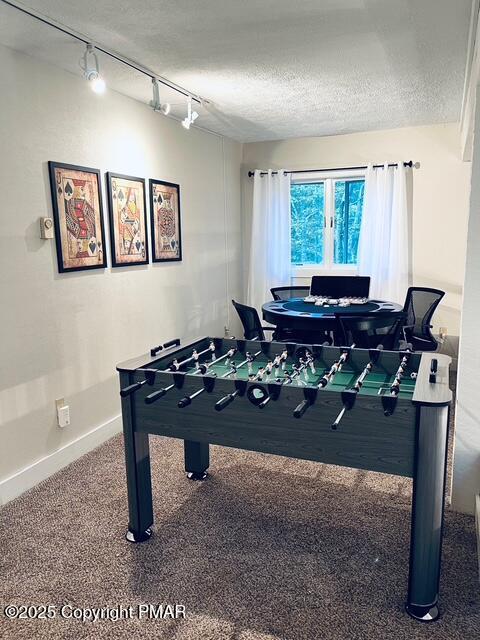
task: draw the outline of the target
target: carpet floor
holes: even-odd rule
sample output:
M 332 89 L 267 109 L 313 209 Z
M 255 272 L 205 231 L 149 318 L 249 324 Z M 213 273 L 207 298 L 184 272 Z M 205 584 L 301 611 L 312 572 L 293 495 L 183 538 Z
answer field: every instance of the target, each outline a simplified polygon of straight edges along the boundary
M 125 541 L 127 511 L 122 439 L 119 435 L 4 507 L 0 512 L 1 575 L 0 584 L 0 637 L 8 639 L 129 639 L 158 638 L 164 640 L 477 640 L 480 636 L 480 602 L 473 517 L 446 511 L 441 591 L 442 618 L 430 626 L 411 620 L 402 610 L 407 586 L 411 481 L 397 477 L 218 447 L 211 447 L 211 477 L 204 484 L 184 479 L 182 441 L 151 437 L 155 521 L 154 536 L 146 544 L 132 545 Z M 144 620 L 135 615 L 128 620 L 87 622 L 59 617 L 62 604 L 74 607 L 136 606 L 140 604 L 178 603 L 186 606 L 186 619 Z M 5 604 L 55 605 L 56 618 L 44 620 L 9 620 L 2 614 Z

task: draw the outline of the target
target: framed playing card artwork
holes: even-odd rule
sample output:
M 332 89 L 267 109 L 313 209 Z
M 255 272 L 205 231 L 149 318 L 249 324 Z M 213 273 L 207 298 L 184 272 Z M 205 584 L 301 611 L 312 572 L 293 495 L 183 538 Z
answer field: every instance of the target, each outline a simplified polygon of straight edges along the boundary
M 48 162 L 52 199 L 58 267 L 60 273 L 90 269 L 105 268 L 107 265 L 105 247 L 105 235 L 99 170 L 85 167 L 53 162 Z
M 150 179 L 150 192 L 151 232 L 152 250 L 152 258 L 153 262 L 174 261 L 182 261 L 180 200 L 180 188 L 179 184 Z
M 109 172 L 107 176 L 107 185 L 109 209 L 110 233 L 112 260 L 112 267 L 128 266 L 147 264 L 149 260 L 148 253 L 145 194 L 145 179 L 117 174 Z

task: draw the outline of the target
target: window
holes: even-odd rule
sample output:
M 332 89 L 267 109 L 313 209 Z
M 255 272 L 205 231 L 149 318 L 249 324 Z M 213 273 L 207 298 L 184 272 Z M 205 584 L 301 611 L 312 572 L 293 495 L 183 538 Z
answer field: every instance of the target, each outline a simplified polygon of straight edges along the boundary
M 303 178 L 297 175 L 291 186 L 291 261 L 297 271 L 318 272 L 319 270 L 356 272 L 358 247 L 364 195 L 364 176 L 355 175 L 349 176 L 339 175 L 328 177 L 323 174 L 322 179 Z
M 322 264 L 324 259 L 324 229 L 325 225 L 324 183 L 291 184 L 291 252 L 292 264 Z
M 357 264 L 357 259 L 358 245 L 363 205 L 364 187 L 364 180 L 337 180 L 335 184 L 334 240 L 334 260 L 335 264 Z

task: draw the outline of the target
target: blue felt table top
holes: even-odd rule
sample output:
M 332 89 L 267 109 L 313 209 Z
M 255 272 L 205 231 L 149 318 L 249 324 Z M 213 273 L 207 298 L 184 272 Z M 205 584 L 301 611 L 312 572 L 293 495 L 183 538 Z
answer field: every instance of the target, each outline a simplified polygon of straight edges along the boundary
M 312 317 L 334 316 L 335 314 L 348 315 L 366 315 L 380 311 L 382 312 L 397 312 L 401 311 L 402 307 L 396 303 L 376 300 L 369 300 L 366 304 L 356 305 L 352 305 L 345 307 L 337 305 L 325 306 L 318 306 L 313 303 L 304 302 L 303 298 L 292 298 L 292 299 L 280 301 L 271 301 L 263 305 L 263 309 L 271 312 L 289 315 L 308 315 Z

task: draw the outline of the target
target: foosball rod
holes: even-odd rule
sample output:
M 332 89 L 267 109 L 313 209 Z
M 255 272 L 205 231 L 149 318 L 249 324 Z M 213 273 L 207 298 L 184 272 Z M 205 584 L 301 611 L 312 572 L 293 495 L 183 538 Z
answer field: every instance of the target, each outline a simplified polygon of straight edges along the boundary
M 145 403 L 147 404 L 151 404 L 162 397 L 169 391 L 175 387 L 175 383 L 172 383 L 166 387 L 158 390 L 150 394 L 145 397 Z
M 240 393 L 240 389 L 236 389 L 235 391 L 223 397 L 217 401 L 214 407 L 217 411 L 221 411 L 232 402 L 233 402 L 236 396 Z M 237 365 L 237 369 L 243 366 L 247 363 L 251 362 L 263 352 L 260 350 L 253 354 L 253 356 L 246 359 L 241 363 Z
M 268 378 L 272 372 L 274 368 L 277 369 L 282 365 L 282 369 L 285 361 L 287 359 L 288 355 L 287 351 L 283 351 L 282 354 L 277 354 L 273 361 L 269 361 L 266 366 L 262 367 L 258 369 L 256 374 L 250 374 L 248 380 L 250 382 L 262 381 L 264 374 L 266 373 Z
M 406 368 L 410 357 L 410 353 L 404 355 L 398 368 L 393 382 L 390 387 L 390 394 L 395 396 L 399 394 L 401 381 L 404 377 Z
M 292 374 L 285 373 L 285 378 L 280 381 L 280 387 L 286 385 L 291 384 L 294 379 L 299 376 L 302 371 L 309 365 L 309 360 L 303 361 L 300 359 L 301 364 L 294 369 L 294 373 Z M 260 408 L 264 408 L 276 394 L 270 394 L 257 406 Z
M 336 430 L 343 416 L 347 410 L 351 410 L 356 398 L 362 387 L 364 381 L 367 376 L 372 370 L 375 364 L 374 360 L 370 360 L 364 368 L 362 372 L 351 389 L 347 390 L 351 393 L 350 399 L 348 403 L 344 401 L 344 405 L 334 422 L 332 423 L 331 428 L 334 430 Z
M 272 363 L 270 360 L 267 366 L 259 368 L 256 374 L 252 374 L 249 378 L 249 382 L 262 381 L 264 374 L 267 373 L 267 378 L 272 372 L 273 368 L 277 369 L 281 366 L 283 371 L 288 355 L 287 349 L 280 354 L 278 354 L 274 359 Z
M 285 384 L 290 384 L 295 378 L 299 376 L 301 372 L 309 366 L 313 369 L 314 357 L 310 352 L 306 351 L 305 360 L 299 358 L 300 366 L 296 367 L 293 365 L 294 370 L 294 374 L 285 373 L 285 378 L 282 380 L 277 377 L 277 382 L 280 382 L 280 386 L 283 386 Z M 275 393 L 268 395 L 258 406 L 262 408 L 267 405 L 270 400 L 274 397 Z
M 189 363 L 194 360 L 198 361 L 199 357 L 209 352 L 215 353 L 215 345 L 213 341 L 211 341 L 207 349 L 197 353 L 194 348 L 192 356 L 180 362 L 175 359 L 168 369 L 164 371 L 166 372 L 174 370 L 178 371 L 184 365 Z
M 184 408 L 190 404 L 191 404 L 192 400 L 206 391 L 206 387 L 204 386 L 188 396 L 184 396 L 186 397 L 180 399 L 178 403 L 178 407 L 180 408 Z M 210 374 L 212 378 L 216 378 L 217 374 L 215 373 L 211 373 L 213 374 Z
M 333 363 L 328 373 L 324 374 L 317 385 L 317 389 L 322 389 L 327 386 L 327 385 L 342 368 L 343 364 L 348 360 L 350 349 L 354 348 L 355 344 L 352 344 L 350 348 L 344 351 L 337 361 Z M 301 418 L 314 401 L 306 398 L 294 409 L 293 413 L 294 417 Z
M 288 352 L 285 348 L 281 354 L 277 354 L 273 360 L 274 361 L 269 360 L 266 366 L 260 369 L 257 375 L 251 378 L 250 381 L 262 380 L 264 374 L 266 369 L 267 379 L 268 379 L 274 369 L 280 369 L 284 370 L 286 362 L 288 358 Z
M 328 373 L 324 374 L 320 380 L 317 386 L 321 389 L 325 387 L 334 377 L 342 368 L 347 361 L 349 356 L 350 350 L 356 346 L 353 344 L 347 349 L 349 350 L 344 350 L 342 354 L 337 361 L 333 363 Z
M 198 369 L 190 375 L 199 375 L 199 374 L 203 375 L 207 372 L 209 368 L 215 364 L 217 364 L 223 360 L 232 358 L 237 352 L 237 348 L 232 347 L 228 350 L 226 354 L 215 359 L 210 362 L 205 362 L 200 365 Z
M 227 353 L 220 357 L 209 363 L 203 364 L 199 366 L 201 367 L 190 375 L 197 375 L 201 374 L 204 375 L 212 365 L 217 363 L 229 357 L 233 357 L 238 349 L 232 347 Z M 145 397 L 145 404 L 150 404 L 154 402 L 164 396 L 167 392 L 171 390 L 176 386 L 174 382 L 168 386 L 160 389 Z M 161 371 L 164 373 L 176 373 L 168 368 L 167 370 Z M 207 352 L 211 349 L 210 348 L 204 351 Z
M 280 367 L 281 365 L 282 370 L 285 368 L 286 362 L 288 358 L 288 353 L 287 349 L 284 349 L 281 354 L 277 356 L 278 360 L 277 369 L 279 365 Z
M 157 370 L 155 369 L 144 369 L 145 379 L 141 381 L 133 383 L 125 387 L 120 390 L 120 395 L 123 399 L 127 397 L 139 389 L 146 384 L 152 385 L 154 381 Z
M 201 373 L 203 376 L 211 366 L 225 359 L 228 359 L 234 356 L 237 351 L 237 348 L 232 348 L 227 351 L 227 353 L 213 361 L 211 363 L 203 364 L 199 370 L 195 371 L 192 375 L 195 375 Z M 206 391 L 206 387 L 204 386 L 193 393 L 180 399 L 178 403 L 178 408 L 184 408 L 189 405 L 190 405 L 192 400 L 201 394 Z M 217 377 L 217 373 L 210 373 L 211 377 Z
M 253 355 L 248 352 L 246 352 L 247 358 L 241 362 L 237 365 L 236 366 L 233 362 L 232 365 L 233 365 L 231 369 L 224 374 L 222 374 L 221 378 L 224 378 L 237 372 L 237 370 L 246 364 L 254 361 L 256 357 L 262 353 L 261 350 L 253 354 Z
M 397 398 L 400 391 L 401 382 L 405 374 L 405 371 L 411 356 L 412 351 L 408 350 L 403 356 L 395 375 L 394 380 L 389 389 L 389 396 L 392 398 Z M 394 410 L 395 406 L 395 401 L 394 399 L 392 406 L 388 406 L 384 411 L 384 415 L 387 417 L 391 416 Z

